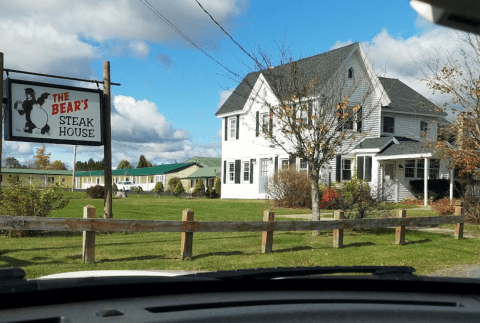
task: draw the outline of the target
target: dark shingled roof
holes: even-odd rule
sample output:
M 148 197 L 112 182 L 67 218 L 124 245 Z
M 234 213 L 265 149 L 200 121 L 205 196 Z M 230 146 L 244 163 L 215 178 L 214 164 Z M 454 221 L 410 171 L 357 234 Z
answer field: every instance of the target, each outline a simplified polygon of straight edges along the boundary
M 429 100 L 399 80 L 390 78 L 379 77 L 380 82 L 385 90 L 391 102 L 387 107 L 382 107 L 383 111 L 414 113 L 420 113 L 439 117 L 448 115 L 443 112 L 436 112 L 434 104 Z
M 349 45 L 307 58 L 301 59 L 297 61 L 298 69 L 304 73 L 306 82 L 315 78 L 322 80 L 328 79 L 331 75 L 335 73 L 348 56 L 359 46 L 358 42 L 353 44 Z M 261 72 L 271 87 L 275 86 L 274 78 L 282 74 L 282 70 L 288 71 L 289 64 L 278 66 L 272 69 L 264 70 L 260 72 L 254 72 L 250 73 L 246 76 L 216 113 L 217 116 L 223 114 L 242 110 Z
M 381 148 L 389 141 L 394 137 L 380 137 L 378 138 L 368 138 L 363 141 L 354 148 L 355 149 L 370 149 Z
M 406 155 L 414 154 L 431 153 L 431 151 L 426 147 L 424 143 L 420 142 L 410 141 L 399 141 L 399 144 L 394 144 L 388 147 L 383 151 L 377 154 L 376 157 L 383 156 Z

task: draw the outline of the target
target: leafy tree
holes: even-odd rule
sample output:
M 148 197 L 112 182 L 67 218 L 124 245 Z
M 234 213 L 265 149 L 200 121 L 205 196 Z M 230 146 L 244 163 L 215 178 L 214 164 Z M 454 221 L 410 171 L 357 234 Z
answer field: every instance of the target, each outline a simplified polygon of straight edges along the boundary
M 176 186 L 173 192 L 176 197 L 179 197 L 183 192 L 184 194 L 185 190 L 181 181 L 179 181 Z
M 23 168 L 23 167 L 17 159 L 13 157 L 7 157 L 4 161 L 4 167 L 9 168 Z
M 162 182 L 157 182 L 155 185 L 154 189 L 153 190 L 156 194 L 160 194 L 164 192 L 164 187 Z
M 61 161 L 59 160 L 55 160 L 54 162 L 49 165 L 49 169 L 52 170 L 67 170 L 67 168 L 65 164 Z
M 50 164 L 50 153 L 46 154 L 46 148 L 44 144 L 43 143 L 41 148 L 36 149 L 36 153 L 34 156 L 35 163 L 35 167 L 36 169 L 40 169 L 47 170 Z
M 144 155 L 142 155 L 139 157 L 139 161 L 137 167 L 138 168 L 143 168 L 152 167 L 152 164 L 148 161 L 146 159 Z
M 205 195 L 205 187 L 204 183 L 202 179 L 198 179 L 192 192 L 193 196 L 195 196 L 200 197 Z
M 117 169 L 131 169 L 132 167 L 128 161 L 129 160 L 124 160 L 120 161 L 117 167 Z
M 167 191 L 171 192 L 173 193 L 177 185 L 180 181 L 180 178 L 178 177 L 172 177 L 174 178 L 170 178 L 167 185 Z
M 220 197 L 221 195 L 221 182 L 220 178 L 216 178 L 215 180 L 214 187 L 215 194 L 213 195 Z

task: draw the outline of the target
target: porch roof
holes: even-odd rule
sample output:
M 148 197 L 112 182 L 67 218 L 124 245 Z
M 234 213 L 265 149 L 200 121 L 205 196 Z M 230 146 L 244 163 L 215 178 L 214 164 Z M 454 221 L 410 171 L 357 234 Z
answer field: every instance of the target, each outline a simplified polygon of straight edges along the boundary
M 376 155 L 375 158 L 379 160 L 392 159 L 420 158 L 429 157 L 433 157 L 433 152 L 426 147 L 422 142 L 410 141 L 397 141 L 396 143 L 391 145 L 387 147 Z

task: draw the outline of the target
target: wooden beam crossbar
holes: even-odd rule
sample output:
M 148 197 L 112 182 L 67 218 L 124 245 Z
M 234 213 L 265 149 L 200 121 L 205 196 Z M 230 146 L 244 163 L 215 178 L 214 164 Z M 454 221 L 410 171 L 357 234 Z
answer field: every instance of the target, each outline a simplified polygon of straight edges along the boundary
M 109 232 L 136 232 L 140 231 L 149 232 L 237 232 L 288 231 L 329 230 L 348 229 L 383 228 L 401 226 L 430 227 L 445 224 L 456 224 L 465 222 L 465 215 L 454 215 L 452 216 L 405 218 L 356 219 L 322 221 L 156 221 L 134 220 L 71 218 L 47 218 L 23 216 L 0 216 L 0 230 L 28 230 L 81 232 L 86 231 Z

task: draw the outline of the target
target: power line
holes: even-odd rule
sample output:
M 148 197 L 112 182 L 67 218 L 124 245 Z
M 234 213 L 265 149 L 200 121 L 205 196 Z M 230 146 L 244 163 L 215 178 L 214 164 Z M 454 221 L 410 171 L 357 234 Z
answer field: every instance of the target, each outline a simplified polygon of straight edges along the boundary
M 152 5 L 146 0 L 140 0 L 143 4 L 159 18 L 163 21 L 171 28 L 190 44 L 199 50 L 216 63 L 222 67 L 230 73 L 238 77 L 238 75 L 227 67 L 214 58 L 209 54 L 205 51 L 197 44 L 187 36 L 172 23 L 163 15 Z
M 210 18 L 232 41 L 248 56 L 254 61 L 258 68 L 262 69 L 262 65 L 260 64 L 256 58 L 255 58 L 238 43 L 213 17 L 200 3 L 198 0 L 195 0 L 200 7 Z

